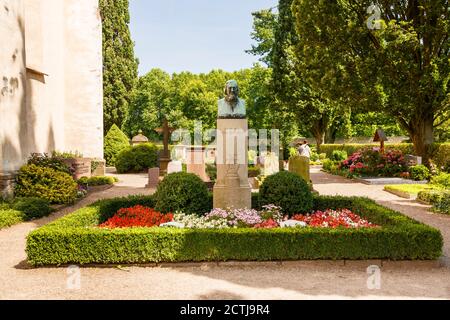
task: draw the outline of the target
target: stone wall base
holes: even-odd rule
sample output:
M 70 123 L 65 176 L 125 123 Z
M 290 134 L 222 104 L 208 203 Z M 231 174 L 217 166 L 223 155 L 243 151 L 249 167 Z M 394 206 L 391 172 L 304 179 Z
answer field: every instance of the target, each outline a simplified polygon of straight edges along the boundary
M 7 172 L 9 173 L 4 172 L 0 172 L 0 198 L 5 199 L 12 198 L 14 195 L 15 179 L 16 175 L 15 173 Z

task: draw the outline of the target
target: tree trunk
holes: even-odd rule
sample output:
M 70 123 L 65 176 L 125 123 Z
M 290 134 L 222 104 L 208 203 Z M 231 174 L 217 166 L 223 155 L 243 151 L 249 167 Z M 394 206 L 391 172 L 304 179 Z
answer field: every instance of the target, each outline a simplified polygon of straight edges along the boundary
M 328 144 L 334 144 L 336 140 L 337 132 L 337 131 L 336 127 L 331 127 L 327 129 L 325 135 L 325 143 Z
M 312 134 L 316 141 L 317 148 L 317 152 L 320 153 L 321 146 L 324 144 L 325 140 L 325 134 L 326 128 L 324 128 L 322 119 L 314 122 L 313 126 L 310 131 L 311 131 Z
M 421 156 L 425 165 L 428 165 L 431 155 L 431 147 L 434 142 L 434 119 L 433 114 L 429 114 L 427 113 L 415 118 L 411 122 L 410 134 L 414 147 L 416 155 Z

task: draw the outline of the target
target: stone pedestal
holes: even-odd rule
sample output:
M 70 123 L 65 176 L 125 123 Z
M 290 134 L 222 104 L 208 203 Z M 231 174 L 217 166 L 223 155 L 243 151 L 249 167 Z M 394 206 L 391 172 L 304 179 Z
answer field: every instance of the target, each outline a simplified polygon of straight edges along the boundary
M 94 177 L 101 176 L 105 176 L 106 174 L 106 162 L 105 160 L 95 159 L 91 159 L 91 164 L 92 176 Z
M 73 177 L 75 180 L 79 180 L 80 178 L 85 177 L 89 178 L 92 176 L 91 171 L 91 159 L 89 158 L 72 158 L 68 159 L 63 159 L 64 163 L 73 169 L 74 173 L 73 172 Z
M 217 148 L 216 152 L 217 180 L 214 189 L 214 208 L 235 208 L 240 209 L 247 208 L 251 209 L 251 188 L 248 178 L 248 123 L 247 119 L 219 119 L 217 125 Z
M 205 148 L 201 146 L 194 146 L 187 149 L 187 172 L 194 174 L 200 177 L 205 183 L 210 181 L 209 177 L 206 173 L 205 152 Z
M 16 174 L 14 173 L 8 173 L 0 172 L 0 199 L 8 199 L 14 197 L 15 179 Z

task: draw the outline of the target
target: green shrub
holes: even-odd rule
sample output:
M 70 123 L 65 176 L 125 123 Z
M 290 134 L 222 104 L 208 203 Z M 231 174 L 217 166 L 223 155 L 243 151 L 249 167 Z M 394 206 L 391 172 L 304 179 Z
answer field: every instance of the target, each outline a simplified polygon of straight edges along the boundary
M 22 212 L 26 216 L 26 220 L 30 220 L 37 219 L 50 215 L 54 210 L 50 207 L 50 203 L 47 200 L 39 198 L 16 198 L 12 207 L 14 210 Z
M 327 159 L 327 154 L 325 153 L 320 153 L 319 156 L 319 160 L 323 160 Z
M 177 211 L 181 211 L 187 214 L 194 214 L 201 215 L 209 211 L 211 206 L 208 200 L 208 189 L 206 185 L 199 177 L 194 174 L 181 172 L 168 175 L 165 178 L 158 186 L 155 196 L 156 202 L 156 210 L 165 213 L 174 213 Z
M 443 143 L 441 144 L 434 144 L 432 154 L 433 152 L 432 159 L 433 161 L 438 168 L 443 171 L 446 172 L 450 173 L 450 143 Z
M 417 165 L 409 168 L 409 171 L 411 179 L 418 181 L 428 180 L 430 177 L 431 176 L 430 171 L 426 166 L 422 165 Z
M 94 186 L 113 185 L 116 181 L 117 183 L 118 179 L 114 177 L 108 176 L 97 176 L 93 177 L 83 177 L 78 180 L 78 184 L 85 186 Z
M 115 161 L 115 165 L 118 173 L 137 173 L 142 172 L 149 169 L 157 166 L 158 148 L 154 144 L 150 143 L 146 143 L 144 144 L 140 144 L 135 146 L 131 146 L 124 149 L 118 154 Z
M 331 157 L 330 159 L 334 161 L 343 161 L 347 159 L 348 157 L 348 155 L 346 151 L 344 150 L 334 150 L 331 155 Z
M 66 159 L 70 159 L 83 158 L 83 154 L 77 151 L 73 152 L 68 152 L 66 151 L 62 152 L 58 151 L 54 151 L 52 152 L 52 156 L 53 158 Z
M 310 157 L 310 161 L 313 162 L 317 162 L 320 158 L 319 154 L 316 152 L 312 152 Z
M 374 144 L 327 144 L 321 145 L 321 152 L 327 153 L 327 158 L 331 159 L 332 157 L 333 151 L 337 150 L 340 151 L 345 151 L 349 156 L 361 150 L 367 149 L 371 149 L 375 147 L 380 147 L 379 143 Z M 393 149 L 401 151 L 404 154 L 414 154 L 414 148 L 412 144 L 404 143 L 398 144 L 385 144 L 386 149 Z
M 322 162 L 323 167 L 323 170 L 330 172 L 337 166 L 339 162 L 336 162 L 332 160 L 328 159 L 327 159 Z
M 53 204 L 65 204 L 75 202 L 77 195 L 78 185 L 69 174 L 52 169 L 33 165 L 25 165 L 19 170 L 15 192 L 16 196 L 21 197 L 35 197 L 44 199 Z
M 433 206 L 433 211 L 440 213 L 446 214 L 450 214 L 450 192 L 445 192 L 439 200 L 440 201 L 435 202 Z
M 448 189 L 450 189 L 450 173 L 440 173 L 439 175 L 432 177 L 431 182 L 432 185 L 434 185 L 442 187 Z
M 313 200 L 311 191 L 308 183 L 297 174 L 290 172 L 280 172 L 271 176 L 270 176 L 265 179 L 260 188 L 260 204 L 262 205 L 274 204 L 281 207 L 285 213 L 291 215 L 301 213 L 309 213 L 313 206 Z
M 25 221 L 26 219 L 25 215 L 21 212 L 16 210 L 11 209 L 7 209 L 1 210 L 0 208 L 0 229 L 6 228 Z
M 54 170 L 62 172 L 69 174 L 73 174 L 72 173 L 68 165 L 64 162 L 62 157 L 58 157 L 54 155 L 50 156 L 46 154 L 33 153 L 31 156 L 28 160 L 27 164 L 30 165 L 35 165 L 41 167 L 54 169 Z
M 217 177 L 217 169 L 216 165 L 211 164 L 207 164 L 206 167 L 206 173 L 209 177 L 211 181 L 216 181 Z M 187 167 L 185 171 L 184 169 L 183 172 L 185 172 L 187 171 Z
M 258 167 L 254 166 L 250 166 L 248 169 L 248 177 L 252 178 L 259 177 L 257 176 L 261 175 L 261 169 Z
M 130 146 L 130 141 L 128 137 L 120 130 L 118 126 L 114 124 L 109 131 L 105 137 L 104 142 L 104 156 L 106 161 L 108 165 L 112 166 L 116 166 L 116 156 L 124 149 Z
M 433 205 L 441 201 L 444 196 L 450 194 L 450 190 L 426 190 L 419 192 L 418 197 L 417 198 L 423 202 Z
M 381 228 L 355 229 L 290 228 L 282 229 L 209 229 L 135 228 L 107 230 L 96 227 L 121 207 L 131 207 L 137 204 L 151 206 L 153 197 L 140 197 L 103 200 L 64 217 L 32 232 L 28 235 L 26 250 L 29 263 L 34 266 L 76 264 L 117 264 L 163 262 L 212 261 L 256 261 L 337 259 L 370 259 L 415 260 L 437 259 L 442 255 L 443 238 L 439 231 L 409 218 L 399 213 L 380 206 L 370 200 L 361 198 L 327 197 L 314 197 L 315 210 L 347 208 L 360 214 L 365 219 L 382 226 Z

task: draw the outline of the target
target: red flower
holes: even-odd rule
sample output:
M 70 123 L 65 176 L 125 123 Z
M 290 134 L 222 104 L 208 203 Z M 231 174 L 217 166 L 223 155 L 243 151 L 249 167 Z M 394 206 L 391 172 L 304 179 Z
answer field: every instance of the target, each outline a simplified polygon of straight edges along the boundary
M 173 214 L 163 214 L 154 210 L 154 209 L 138 205 L 131 208 L 123 208 L 118 211 L 113 217 L 109 219 L 98 227 L 105 228 L 116 228 L 139 227 L 151 227 L 158 226 L 163 223 L 171 222 L 173 219 Z
M 368 228 L 377 227 L 377 226 L 361 218 L 360 216 L 353 213 L 347 209 L 333 210 L 329 209 L 324 212 L 318 211 L 310 215 L 294 215 L 293 220 L 305 222 L 309 227 L 328 228 L 336 228 L 340 227 L 349 228 Z
M 254 228 L 275 228 L 279 227 L 279 224 L 271 218 L 261 223 L 254 226 Z

